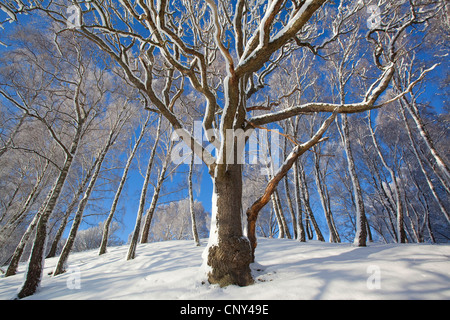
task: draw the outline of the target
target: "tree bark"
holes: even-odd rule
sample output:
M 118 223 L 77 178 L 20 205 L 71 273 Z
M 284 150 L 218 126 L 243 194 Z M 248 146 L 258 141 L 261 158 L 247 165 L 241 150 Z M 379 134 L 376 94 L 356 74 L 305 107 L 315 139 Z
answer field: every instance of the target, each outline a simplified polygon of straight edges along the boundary
M 80 225 L 82 221 L 83 214 L 100 173 L 101 168 L 104 160 L 107 154 L 115 139 L 114 136 L 118 137 L 117 136 L 115 130 L 111 129 L 106 143 L 96 158 L 94 164 L 95 168 L 91 179 L 89 183 L 82 199 L 81 199 L 70 230 L 69 235 L 63 248 L 60 256 L 54 271 L 54 276 L 66 272 L 66 265 L 70 252 L 71 251 Z
M 141 141 L 144 136 L 148 123 L 150 119 L 150 112 L 148 112 L 146 120 L 142 127 L 139 135 L 127 160 L 118 188 L 116 191 L 111 207 L 109 214 L 105 222 L 103 227 L 102 238 L 101 244 L 99 250 L 99 255 L 105 254 L 107 250 L 107 242 L 108 242 L 110 226 L 112 222 L 118 203 L 121 194 L 125 184 L 130 167 Z
M 67 155 L 64 165 L 59 175 L 51 192 L 51 195 L 44 211 L 37 222 L 35 238 L 29 261 L 28 269 L 24 283 L 18 294 L 18 298 L 23 298 L 34 294 L 39 286 L 41 281 L 44 264 L 45 252 L 47 237 L 47 223 L 55 207 L 66 179 L 73 160 L 73 155 Z M 79 139 L 76 139 L 72 144 L 72 150 L 74 154 L 78 146 Z
M 165 160 L 163 163 L 154 192 L 152 198 L 151 204 L 146 216 L 141 237 L 141 243 L 147 243 L 150 231 L 150 227 L 154 213 L 155 212 L 161 189 L 166 178 L 166 173 L 169 165 L 173 143 L 168 148 Z
M 200 242 L 199 238 L 196 224 L 196 220 L 194 208 L 193 184 L 193 171 L 195 155 L 196 154 L 192 153 L 191 161 L 190 163 L 188 180 L 189 188 L 189 197 L 190 213 L 191 221 L 192 233 L 194 241 L 196 245 L 196 246 L 200 246 Z
M 396 230 L 397 238 L 399 243 L 406 243 L 406 236 L 404 224 L 404 211 L 402 198 L 400 192 L 399 186 L 398 179 L 393 170 L 386 162 L 376 138 L 371 123 L 370 116 L 370 112 L 369 110 L 368 121 L 369 129 L 374 146 L 377 153 L 383 165 L 389 173 L 393 184 L 396 201 L 396 214 L 397 226 Z
M 242 164 L 219 164 L 213 178 L 213 192 L 212 217 L 209 242 L 204 254 L 204 262 L 206 259 L 206 268 L 209 282 L 213 284 L 219 284 L 222 288 L 232 284 L 242 286 L 246 286 L 252 284 L 253 280 L 249 266 L 252 261 L 251 249 L 249 240 L 243 236 L 241 220 L 242 206 Z M 221 166 L 225 166 L 229 169 L 223 172 L 220 172 Z
M 17 274 L 17 269 L 24 250 L 26 245 L 30 238 L 39 220 L 39 219 L 43 212 L 49 199 L 49 195 L 40 209 L 35 215 L 33 219 L 27 228 L 18 245 L 15 250 L 10 263 L 5 274 L 5 277 Z
M 158 125 L 154 145 L 151 152 L 148 163 L 140 198 L 139 207 L 135 226 L 130 244 L 127 255 L 127 261 L 135 258 L 137 244 L 139 239 L 141 224 L 145 205 L 148 186 L 149 181 L 151 174 L 153 164 L 153 160 L 155 155 L 157 146 L 159 142 L 160 135 L 162 122 L 162 117 L 160 114 L 158 121 Z
M 332 214 L 326 192 L 325 192 L 324 188 L 326 188 L 323 183 L 319 165 L 319 156 L 314 152 L 314 174 L 316 182 L 317 188 L 320 198 L 323 210 L 324 210 L 325 216 L 330 234 L 329 237 L 329 242 L 336 243 L 340 242 L 340 238 L 335 226 L 334 220 Z
M 367 232 L 367 228 L 366 226 L 367 222 L 362 192 L 358 177 L 356 172 L 356 168 L 352 151 L 350 140 L 349 126 L 348 119 L 346 114 L 341 114 L 342 122 L 342 137 L 344 144 L 345 150 L 347 157 L 348 170 L 350 175 L 353 189 L 353 194 L 355 199 L 356 213 L 357 217 L 355 238 L 354 239 L 354 244 L 360 246 L 366 246 Z
M 447 210 L 444 204 L 438 195 L 435 187 L 425 168 L 417 148 L 416 143 L 414 140 L 410 126 L 407 119 L 404 106 L 403 101 L 400 101 L 400 108 L 402 117 L 405 124 L 410 142 L 417 161 L 422 172 L 426 179 L 428 187 L 432 193 L 434 198 L 438 204 L 441 211 L 444 216 L 450 225 L 450 215 Z
M 282 223 L 282 219 L 280 213 L 279 207 L 277 201 L 277 199 L 275 195 L 275 191 L 271 194 L 272 209 L 275 215 L 278 227 L 278 238 L 280 239 L 285 238 L 286 235 L 285 230 L 284 224 Z
M 293 205 L 290 191 L 288 175 L 287 174 L 284 180 L 286 195 L 289 211 L 291 214 L 292 223 L 294 235 L 294 239 L 298 239 L 301 241 L 299 238 L 299 233 L 302 234 L 304 239 L 304 232 L 303 223 L 301 222 L 297 223 L 297 217 L 303 218 L 301 216 L 301 207 L 300 207 L 298 202 L 296 203 L 297 207 L 295 211 Z M 295 164 L 294 167 L 295 169 Z
M 59 242 L 61 239 L 65 229 L 67 225 L 68 220 L 74 209 L 75 209 L 80 197 L 85 189 L 86 186 L 90 180 L 95 170 L 96 161 L 89 169 L 81 183 L 78 188 L 70 204 L 67 208 L 63 219 L 53 242 L 50 250 L 47 255 L 47 258 L 55 257 Z
M 307 219 L 309 219 L 313 225 L 316 236 L 318 241 L 324 242 L 325 240 L 322 233 L 316 220 L 310 204 L 310 200 L 308 186 L 304 169 L 302 164 L 299 162 L 297 163 L 298 173 L 298 179 L 300 187 L 302 199 L 306 212 Z

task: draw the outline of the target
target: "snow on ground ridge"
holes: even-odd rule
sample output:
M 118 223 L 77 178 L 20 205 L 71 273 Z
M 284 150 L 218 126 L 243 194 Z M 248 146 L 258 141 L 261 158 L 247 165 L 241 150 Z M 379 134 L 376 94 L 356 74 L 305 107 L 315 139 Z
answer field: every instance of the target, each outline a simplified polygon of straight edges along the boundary
M 205 279 L 201 272 L 202 256 L 207 240 L 202 241 L 203 246 L 197 248 L 192 241 L 184 240 L 139 244 L 136 258 L 130 262 L 125 260 L 127 246 L 110 248 L 107 254 L 98 257 L 97 250 L 75 253 L 69 257 L 69 272 L 55 277 L 48 275 L 54 268 L 58 258 L 47 259 L 40 291 L 28 299 L 228 299 L 233 300 L 262 299 L 450 299 L 450 245 L 386 244 L 371 244 L 363 249 L 349 244 L 333 244 L 314 241 L 302 243 L 292 240 L 259 238 L 256 254 L 257 263 L 251 265 L 256 284 L 246 287 L 230 286 L 226 288 L 205 284 Z M 0 279 L 0 299 L 10 299 L 15 295 L 23 280 L 26 264 L 22 264 L 18 275 Z

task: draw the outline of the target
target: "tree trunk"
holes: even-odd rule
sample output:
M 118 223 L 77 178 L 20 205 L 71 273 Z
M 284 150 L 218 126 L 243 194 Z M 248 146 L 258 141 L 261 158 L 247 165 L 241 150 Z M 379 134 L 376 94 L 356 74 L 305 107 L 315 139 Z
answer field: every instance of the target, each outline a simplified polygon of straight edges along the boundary
M 47 258 L 55 257 L 58 245 L 61 239 L 67 224 L 69 218 L 78 203 L 80 197 L 85 189 L 86 186 L 94 173 L 96 162 L 89 168 L 89 169 L 84 178 L 80 184 L 69 206 L 67 207 L 66 212 L 53 242 L 50 250 L 47 255 Z
M 309 219 L 313 225 L 316 236 L 318 241 L 324 242 L 325 240 L 313 213 L 310 203 L 309 191 L 303 166 L 300 161 L 297 163 L 298 173 L 298 179 L 303 203 L 306 211 L 307 219 Z
M 318 153 L 314 153 L 314 172 L 317 188 L 325 215 L 330 234 L 329 237 L 329 241 L 333 243 L 341 242 L 335 226 L 331 210 L 330 209 L 329 204 L 325 190 L 323 184 L 320 170 L 319 165 L 319 158 L 317 154 Z
M 420 116 L 419 111 L 414 101 L 411 103 L 408 102 L 404 104 L 409 112 L 414 121 L 421 136 L 426 144 L 436 163 L 438 167 L 442 173 L 438 174 L 446 189 L 446 190 L 450 190 L 450 172 L 448 167 L 446 163 L 441 156 L 435 147 L 432 139 L 430 135 L 426 129 L 424 122 Z M 405 98 L 401 100 L 405 102 Z
M 213 188 L 212 213 L 210 235 L 208 245 L 204 252 L 204 266 L 206 270 L 209 282 L 213 284 L 218 284 L 223 287 L 233 284 L 233 285 L 246 286 L 252 284 L 253 282 L 249 265 L 252 261 L 251 247 L 248 239 L 243 236 L 241 219 L 242 209 L 242 164 L 219 164 L 215 169 L 213 180 Z
M 426 179 L 429 188 L 432 193 L 434 198 L 438 204 L 441 211 L 444 216 L 450 225 L 450 215 L 447 210 L 444 204 L 438 195 L 435 187 L 425 168 L 422 160 L 419 153 L 415 142 L 412 133 L 411 128 L 408 122 L 402 101 L 400 101 L 401 105 L 400 108 L 402 117 L 406 127 L 409 139 L 418 163 L 421 170 Z
M 283 209 L 281 203 L 280 197 L 278 191 L 278 189 L 275 189 L 274 194 L 275 199 L 279 213 L 281 221 L 285 235 L 288 239 L 291 239 L 292 238 L 290 232 L 286 219 L 284 215 Z
M 108 242 L 110 226 L 112 221 L 123 189 L 126 181 L 129 169 L 139 146 L 141 141 L 144 136 L 146 128 L 150 119 L 150 113 L 149 111 L 145 122 L 142 126 L 140 133 L 127 160 L 118 188 L 116 191 L 111 207 L 109 214 L 105 222 L 103 227 L 102 238 L 101 244 L 99 250 L 99 255 L 105 254 L 107 250 L 107 242 Z
M 275 195 L 273 192 L 271 196 L 272 208 L 275 215 L 278 227 L 278 239 L 285 238 L 286 234 L 285 233 L 285 229 L 283 224 L 282 221 L 278 205 L 276 199 Z
M 351 179 L 355 201 L 357 220 L 356 227 L 356 231 L 354 240 L 354 244 L 360 246 L 366 246 L 367 233 L 367 229 L 366 224 L 367 224 L 363 199 L 362 192 L 358 177 L 357 178 L 356 168 L 352 151 L 350 142 L 349 125 L 347 115 L 343 114 L 341 115 L 342 121 L 342 140 L 343 140 L 347 158 L 348 169 Z
M 189 198 L 190 212 L 192 231 L 193 238 L 196 245 L 196 246 L 200 246 L 200 242 L 197 230 L 195 213 L 194 208 L 193 184 L 192 179 L 193 181 L 193 171 L 195 155 L 196 154 L 192 153 L 191 161 L 190 164 L 188 180 L 189 188 Z
M 391 177 L 393 184 L 396 201 L 397 228 L 396 231 L 398 242 L 402 243 L 406 243 L 406 235 L 404 225 L 404 211 L 402 198 L 400 192 L 399 186 L 398 179 L 393 170 L 386 162 L 376 138 L 371 124 L 370 115 L 370 110 L 369 112 L 368 119 L 369 129 L 375 149 L 383 165 L 389 173 Z
M 166 172 L 168 168 L 171 156 L 171 152 L 172 150 L 173 144 L 170 144 L 165 160 L 163 163 L 154 192 L 152 198 L 151 204 L 146 216 L 141 237 L 141 243 L 147 243 L 149 235 L 150 227 L 152 220 L 156 207 L 163 184 L 166 178 Z
M 162 116 L 160 115 L 158 120 L 158 124 L 156 136 L 147 167 L 146 174 L 141 192 L 139 207 L 135 226 L 130 244 L 127 255 L 127 261 L 135 258 L 137 244 L 139 239 L 141 224 L 145 205 L 148 186 L 149 180 L 150 179 L 153 162 L 159 140 L 161 130 L 162 120 Z
M 298 167 L 297 163 L 294 163 L 293 168 L 293 175 L 295 183 L 294 182 L 295 190 L 295 196 L 296 202 L 295 200 L 297 214 L 296 221 L 296 222 L 293 228 L 297 230 L 296 235 L 296 239 L 301 242 L 306 242 L 306 238 L 305 229 L 303 223 L 302 211 L 301 202 L 300 183 L 298 177 Z M 287 177 L 286 178 L 286 184 L 288 184 Z M 286 189 L 286 192 L 288 192 L 288 189 Z
M 83 214 L 100 173 L 101 168 L 104 160 L 110 148 L 114 142 L 115 138 L 114 137 L 115 133 L 113 129 L 111 129 L 107 142 L 98 155 L 94 163 L 95 168 L 91 179 L 89 183 L 82 199 L 81 199 L 70 230 L 69 235 L 64 246 L 60 256 L 54 272 L 54 276 L 66 272 L 66 265 L 70 252 L 71 251 L 76 238 L 77 232 L 82 221 Z
M 36 214 L 23 235 L 18 245 L 15 250 L 10 263 L 5 274 L 5 277 L 11 276 L 16 274 L 17 272 L 18 266 L 24 250 L 26 245 L 32 234 L 32 233 L 36 226 L 43 211 L 39 210 Z
M 18 298 L 23 298 L 31 295 L 35 293 L 41 282 L 44 263 L 45 253 L 47 238 L 47 223 L 55 207 L 66 179 L 74 157 L 71 155 L 66 157 L 64 165 L 52 189 L 50 197 L 45 209 L 37 222 L 36 230 L 36 234 L 28 265 L 28 269 L 25 280 L 21 289 L 18 294 Z M 73 143 L 71 149 L 75 151 L 77 148 L 79 139 L 76 139 Z

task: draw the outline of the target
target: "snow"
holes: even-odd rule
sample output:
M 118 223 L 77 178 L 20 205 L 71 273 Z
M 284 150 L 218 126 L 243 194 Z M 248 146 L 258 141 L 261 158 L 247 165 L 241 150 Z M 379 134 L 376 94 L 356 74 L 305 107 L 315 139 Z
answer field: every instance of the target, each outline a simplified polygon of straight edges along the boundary
M 217 224 L 217 213 L 218 209 L 217 204 L 217 194 L 214 179 L 212 179 L 213 186 L 212 201 L 212 211 L 210 229 L 210 233 L 207 246 L 203 250 L 201 258 L 203 262 L 199 273 L 203 275 L 206 279 L 208 274 L 212 271 L 210 266 L 207 264 L 209 249 L 214 246 L 217 246 L 219 242 Z
M 40 291 L 27 299 L 207 299 L 246 300 L 250 298 L 259 300 L 322 299 L 450 299 L 450 245 L 406 244 L 371 244 L 363 249 L 349 244 L 333 244 L 314 241 L 302 243 L 293 240 L 259 238 L 256 252 L 257 262 L 251 266 L 256 283 L 247 287 L 229 286 L 225 288 L 203 283 L 205 277 L 199 272 L 202 261 L 201 257 L 206 239 L 202 241 L 203 247 L 196 247 L 193 241 L 184 240 L 139 244 L 136 259 L 125 261 L 127 246 L 109 248 L 108 253 L 101 256 L 94 250 L 72 254 L 69 259 L 70 272 L 53 277 L 47 274 L 54 269 L 58 258 L 47 259 Z M 21 264 L 18 275 L 0 279 L 0 299 L 12 299 L 23 281 L 26 264 Z

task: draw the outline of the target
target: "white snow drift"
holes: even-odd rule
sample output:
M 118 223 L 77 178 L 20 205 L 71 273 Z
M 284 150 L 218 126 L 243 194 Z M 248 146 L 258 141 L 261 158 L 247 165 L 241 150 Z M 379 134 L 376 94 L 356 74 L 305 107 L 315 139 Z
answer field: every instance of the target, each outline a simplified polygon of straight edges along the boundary
M 313 241 L 304 243 L 283 239 L 259 239 L 256 255 L 258 263 L 252 265 L 256 284 L 246 287 L 231 286 L 223 288 L 205 283 L 200 268 L 202 261 L 201 256 L 205 246 L 195 247 L 193 241 L 170 241 L 138 245 L 136 258 L 130 262 L 125 260 L 127 246 L 110 248 L 107 254 L 98 257 L 96 250 L 72 254 L 69 259 L 70 270 L 66 273 L 55 277 L 48 275 L 54 268 L 58 258 L 46 259 L 43 281 L 39 292 L 26 299 L 450 299 L 450 245 L 419 245 L 415 244 L 397 245 L 371 244 L 363 249 L 349 244 L 332 244 Z M 6 278 L 0 278 L 0 299 L 12 299 L 17 292 L 23 280 L 26 264 L 21 264 L 18 275 Z

